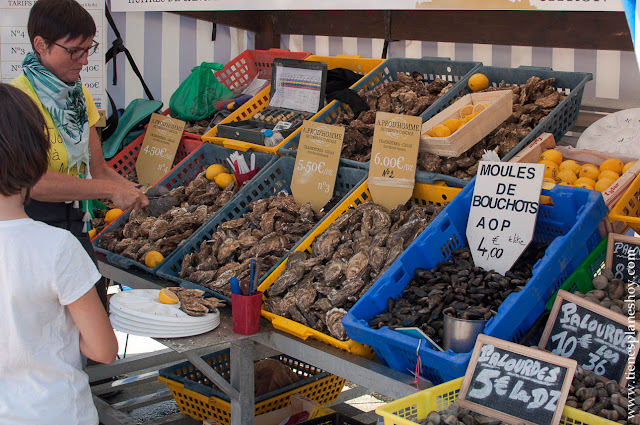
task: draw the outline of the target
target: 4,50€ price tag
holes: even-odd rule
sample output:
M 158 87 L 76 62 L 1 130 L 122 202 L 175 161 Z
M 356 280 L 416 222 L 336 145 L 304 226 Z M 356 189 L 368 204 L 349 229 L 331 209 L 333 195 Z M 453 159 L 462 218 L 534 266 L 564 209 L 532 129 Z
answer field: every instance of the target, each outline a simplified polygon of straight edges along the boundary
M 292 193 L 297 203 L 301 205 L 310 202 L 313 210 L 318 211 L 323 208 L 333 195 L 333 190 L 335 182 L 344 135 L 344 127 L 335 126 L 322 123 L 304 121 L 303 123 L 291 186 Z
M 376 116 L 368 184 L 374 202 L 381 205 L 389 211 L 398 205 L 403 204 L 412 196 L 415 179 L 416 164 L 420 138 L 420 134 L 422 121 L 420 117 L 409 116 L 378 112 Z
M 154 113 L 151 118 L 136 164 L 136 169 L 139 182 L 144 185 L 153 185 L 168 172 L 172 167 L 176 152 L 186 123 L 180 120 Z

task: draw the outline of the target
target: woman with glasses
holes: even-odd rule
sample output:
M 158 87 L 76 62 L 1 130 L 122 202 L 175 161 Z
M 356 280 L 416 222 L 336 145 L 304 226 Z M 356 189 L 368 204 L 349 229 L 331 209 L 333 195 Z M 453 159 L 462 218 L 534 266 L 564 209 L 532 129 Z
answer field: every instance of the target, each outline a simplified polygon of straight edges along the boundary
M 82 211 L 82 200 L 109 198 L 122 209 L 139 208 L 148 205 L 148 200 L 135 184 L 127 180 L 106 164 L 101 149 L 101 142 L 95 126 L 99 119 L 99 115 L 89 90 L 81 83 L 80 72 L 88 63 L 88 57 L 98 51 L 98 43 L 94 41 L 96 26 L 90 14 L 75 0 L 38 0 L 31 9 L 28 21 L 28 31 L 33 50 L 23 61 L 23 74 L 13 80 L 12 84 L 30 96 L 36 103 L 45 119 L 50 145 L 48 170 L 31 191 L 32 200 L 26 207 L 27 214 L 33 219 L 68 230 L 76 236 L 95 262 L 95 255 L 88 236 L 90 214 Z M 97 286 L 99 295 L 106 307 L 106 286 L 103 279 Z

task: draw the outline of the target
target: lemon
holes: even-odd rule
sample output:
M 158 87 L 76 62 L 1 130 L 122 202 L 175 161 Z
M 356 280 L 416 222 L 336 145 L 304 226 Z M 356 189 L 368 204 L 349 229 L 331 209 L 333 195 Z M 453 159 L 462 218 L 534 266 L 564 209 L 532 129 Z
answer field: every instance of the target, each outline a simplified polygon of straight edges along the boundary
M 109 224 L 119 217 L 119 216 L 123 214 L 122 210 L 118 208 L 113 208 L 108 211 L 105 216 L 104 221 L 108 224 Z
M 553 184 L 557 184 L 558 182 L 558 180 L 550 177 L 544 177 L 543 180 L 543 182 L 551 183 Z
M 213 181 L 215 177 L 216 176 L 221 173 L 226 173 L 229 171 L 223 165 L 219 164 L 214 164 L 209 166 L 206 170 L 205 174 L 206 178 L 210 181 Z
M 622 170 L 622 174 L 626 173 L 636 162 L 634 161 L 630 162 L 627 162 L 629 163 L 625 164 Z
M 89 238 L 92 239 L 97 235 L 97 230 L 94 228 L 92 228 L 88 233 Z
M 574 183 L 573 186 L 575 187 L 587 189 L 594 190 L 594 185 L 591 185 L 587 182 L 582 182 L 580 183 Z
M 446 127 L 450 129 L 451 133 L 453 133 L 460 128 L 460 127 L 462 123 L 459 119 L 451 119 L 449 120 L 448 120 L 443 123 Z
M 567 183 L 572 184 L 577 180 L 577 176 L 570 170 L 566 169 L 558 172 L 558 177 L 562 182 L 566 182 Z
M 573 182 L 574 186 L 584 183 L 593 187 L 595 187 L 596 181 L 590 178 L 586 177 L 580 177 L 574 183 Z
M 476 104 L 474 107 L 472 112 L 475 113 L 479 113 L 486 109 L 489 106 L 486 104 Z
M 624 163 L 620 160 L 616 158 L 610 158 L 606 160 L 600 165 L 599 171 L 611 170 L 619 174 L 621 173 L 624 167 Z
M 549 149 L 541 154 L 538 161 L 549 160 L 555 163 L 559 166 L 563 161 L 562 162 L 563 157 L 561 152 L 560 152 L 555 149 Z
M 569 169 L 577 175 L 580 171 L 581 167 L 576 161 L 572 160 L 566 160 L 559 164 L 559 170 L 562 171 L 566 169 Z
M 234 175 L 227 173 L 221 173 L 217 175 L 216 175 L 214 179 L 215 183 L 217 184 L 220 189 L 224 189 L 232 183 L 235 179 Z
M 578 177 L 586 177 L 594 181 L 594 182 L 597 181 L 599 175 L 599 171 L 596 167 L 595 165 L 589 164 L 585 164 L 587 165 L 583 165 L 578 175 Z
M 450 128 L 443 124 L 441 124 L 434 127 L 433 130 L 434 137 L 446 137 L 450 136 L 452 132 Z
M 540 164 L 544 164 L 545 168 L 544 177 L 548 177 L 553 179 L 557 179 L 559 170 L 558 171 L 558 166 L 554 162 L 547 160 L 543 160 L 538 163 Z
M 470 77 L 468 84 L 469 88 L 474 92 L 486 89 L 489 84 L 489 80 L 485 75 L 480 73 L 476 73 Z
M 159 264 L 164 260 L 164 257 L 160 252 L 153 250 L 150 251 L 146 253 L 144 261 L 146 266 L 150 268 L 156 267 Z
M 567 182 L 561 182 L 560 185 L 568 186 L 572 186 L 573 185 Z
M 598 180 L 599 181 L 604 178 L 608 178 L 613 180 L 613 181 L 617 180 L 620 176 L 615 172 L 610 170 L 605 170 L 599 173 Z
M 595 184 L 594 189 L 600 192 L 603 192 L 611 186 L 615 181 L 615 180 L 608 178 L 601 178 L 603 179 L 599 179 L 597 183 Z
M 470 104 L 469 104 L 467 105 L 466 105 L 459 110 L 460 116 L 461 118 L 471 114 L 474 112 L 474 105 Z
M 180 301 L 179 300 L 176 294 L 166 288 L 162 288 L 160 291 L 159 296 L 159 302 L 163 304 L 176 304 Z

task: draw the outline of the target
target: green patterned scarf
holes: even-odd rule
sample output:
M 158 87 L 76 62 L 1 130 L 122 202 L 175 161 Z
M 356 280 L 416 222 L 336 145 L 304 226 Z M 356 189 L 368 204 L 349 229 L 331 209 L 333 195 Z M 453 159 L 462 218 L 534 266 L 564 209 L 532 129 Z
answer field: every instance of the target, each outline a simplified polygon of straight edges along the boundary
M 85 98 L 80 78 L 75 83 L 67 84 L 59 79 L 42 65 L 35 54 L 30 52 L 26 56 L 23 62 L 23 72 L 29 80 L 39 100 L 50 114 L 54 124 L 62 138 L 67 151 L 68 161 L 68 170 L 77 165 L 78 175 L 81 169 L 81 165 L 85 164 L 85 178 L 90 178 L 89 167 L 89 139 L 90 129 Z

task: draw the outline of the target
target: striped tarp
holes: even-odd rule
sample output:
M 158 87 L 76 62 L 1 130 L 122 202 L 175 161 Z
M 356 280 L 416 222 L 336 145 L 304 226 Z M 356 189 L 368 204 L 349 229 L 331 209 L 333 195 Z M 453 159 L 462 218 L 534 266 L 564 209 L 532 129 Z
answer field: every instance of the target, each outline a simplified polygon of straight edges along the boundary
M 218 25 L 216 41 L 211 41 L 212 24 L 191 18 L 161 12 L 112 13 L 126 46 L 130 49 L 154 96 L 168 105 L 170 96 L 195 66 L 203 61 L 213 61 L 226 63 L 245 50 L 254 48 L 254 33 Z M 390 44 L 389 57 L 410 57 L 437 56 L 460 60 L 476 60 L 488 65 L 516 67 L 522 65 L 548 67 L 558 70 L 592 72 L 595 79 L 587 85 L 584 95 L 618 99 L 640 99 L 640 76 L 634 52 L 576 49 L 413 41 L 398 41 Z M 360 38 L 292 35 L 282 35 L 280 47 L 298 51 L 307 51 L 319 55 L 349 54 L 377 58 L 381 56 L 384 40 Z M 108 88 L 120 108 L 134 99 L 143 96 L 142 88 L 123 56 L 117 61 L 119 79 L 117 88 L 111 85 L 112 63 L 108 70 Z M 108 35 L 109 43 L 115 37 L 109 28 Z

